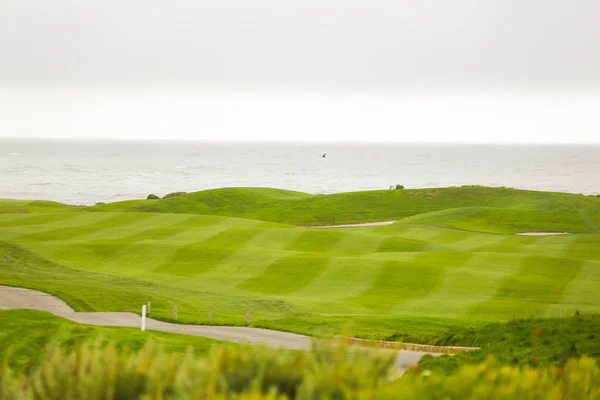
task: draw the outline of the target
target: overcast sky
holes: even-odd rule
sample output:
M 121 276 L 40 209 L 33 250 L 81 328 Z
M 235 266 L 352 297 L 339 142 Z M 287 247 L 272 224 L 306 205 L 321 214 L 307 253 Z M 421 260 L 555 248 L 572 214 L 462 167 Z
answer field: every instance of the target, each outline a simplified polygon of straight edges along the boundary
M 270 140 L 463 141 L 520 142 L 600 142 L 600 0 L 308 0 L 300 1 L 272 0 L 161 0 L 0 0 L 0 137 L 157 138 Z

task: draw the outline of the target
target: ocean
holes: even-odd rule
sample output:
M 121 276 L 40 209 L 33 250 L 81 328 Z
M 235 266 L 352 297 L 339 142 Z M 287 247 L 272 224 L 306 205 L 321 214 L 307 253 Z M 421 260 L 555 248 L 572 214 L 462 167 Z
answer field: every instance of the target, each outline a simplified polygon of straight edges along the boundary
M 600 145 L 505 145 L 403 144 L 284 143 L 105 141 L 35 140 L 0 139 L 0 198 L 53 200 L 78 205 L 91 205 L 96 203 L 145 198 L 150 193 L 161 195 L 176 191 L 188 192 L 223 187 L 273 187 L 319 194 L 378 189 L 386 189 L 391 185 L 401 184 L 408 188 L 420 188 L 471 185 L 504 186 L 525 189 L 590 194 L 600 194 Z

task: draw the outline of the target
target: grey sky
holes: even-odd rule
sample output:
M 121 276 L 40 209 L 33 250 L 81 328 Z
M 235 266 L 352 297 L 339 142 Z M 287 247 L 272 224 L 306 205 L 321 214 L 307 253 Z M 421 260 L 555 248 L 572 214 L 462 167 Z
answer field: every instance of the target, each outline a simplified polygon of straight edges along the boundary
M 298 1 L 276 0 L 174 0 L 113 0 L 91 1 L 69 0 L 1 0 L 0 5 L 0 78 L 5 85 L 37 84 L 162 84 L 171 85 L 252 86 L 287 85 L 295 87 L 358 89 L 386 89 L 410 86 L 422 87 L 480 85 L 528 87 L 589 86 L 600 82 L 600 0 L 311 0 Z
M 489 97 L 498 91 L 560 97 L 569 107 L 581 103 L 581 92 L 586 99 L 582 110 L 594 109 L 600 92 L 600 0 L 301 0 L 215 0 L 111 0 L 93 1 L 71 0 L 0 0 L 0 103 L 5 105 L 5 122 L 0 122 L 0 135 L 57 135 L 48 133 L 51 127 L 68 136 L 86 133 L 82 115 L 98 114 L 103 109 L 119 107 L 124 98 L 129 98 L 139 115 L 147 115 L 138 103 L 152 91 L 153 107 L 159 107 L 156 98 L 160 90 L 191 90 L 272 91 L 363 94 L 402 97 L 451 91 L 478 91 Z M 63 88 L 114 90 L 113 100 L 97 100 L 95 96 L 72 100 Z M 600 123 L 593 113 L 578 116 L 592 126 L 588 138 Z M 403 100 L 393 99 L 385 118 L 392 120 Z M 128 118 L 136 112 L 123 110 L 106 113 L 105 118 Z M 119 95 L 124 88 L 142 90 L 136 97 Z M 39 87 L 59 91 L 61 95 L 38 94 Z M 288 108 L 294 109 L 301 100 L 288 98 Z M 357 113 L 365 107 L 356 105 L 346 113 Z M 204 128 L 218 131 L 219 121 Z M 536 103 L 540 115 L 549 114 Z M 492 115 L 498 105 L 491 102 Z M 345 111 L 337 106 L 342 119 Z M 82 111 L 82 103 L 90 108 Z

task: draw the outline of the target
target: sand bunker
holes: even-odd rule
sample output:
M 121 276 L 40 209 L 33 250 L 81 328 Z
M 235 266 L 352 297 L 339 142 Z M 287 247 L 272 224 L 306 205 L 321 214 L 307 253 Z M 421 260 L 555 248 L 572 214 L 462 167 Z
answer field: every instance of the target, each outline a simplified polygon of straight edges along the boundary
M 545 236 L 562 235 L 566 235 L 571 234 L 568 232 L 526 232 L 522 233 L 519 233 L 515 235 L 526 236 Z

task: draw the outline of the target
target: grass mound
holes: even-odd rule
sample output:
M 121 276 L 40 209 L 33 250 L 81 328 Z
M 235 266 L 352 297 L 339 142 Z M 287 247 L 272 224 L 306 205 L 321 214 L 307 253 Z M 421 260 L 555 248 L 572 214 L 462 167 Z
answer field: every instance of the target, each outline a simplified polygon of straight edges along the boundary
M 80 211 L 84 208 L 63 204 L 58 202 L 38 200 L 22 200 L 0 199 L 0 214 L 17 214 L 37 212 L 57 212 Z
M 569 212 L 560 212 L 550 209 L 545 210 L 535 209 L 511 209 L 476 207 L 456 208 L 428 213 L 419 214 L 402 220 L 402 223 L 424 224 L 463 230 L 505 234 L 542 231 L 547 232 L 565 232 L 575 233 L 589 231 L 588 220 L 589 216 L 581 213 Z

